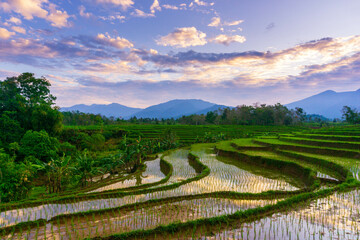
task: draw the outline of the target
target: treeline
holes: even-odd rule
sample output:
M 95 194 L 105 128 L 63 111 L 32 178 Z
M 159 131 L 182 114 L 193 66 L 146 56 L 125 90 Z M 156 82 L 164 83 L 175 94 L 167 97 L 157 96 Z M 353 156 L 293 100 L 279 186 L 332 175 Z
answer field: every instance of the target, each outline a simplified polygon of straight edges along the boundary
M 304 122 L 306 118 L 306 113 L 300 108 L 296 108 L 296 110 L 290 110 L 285 106 L 278 104 L 272 105 L 268 105 L 264 104 L 251 106 L 242 105 L 231 109 L 229 108 L 222 109 L 213 112 L 211 111 L 204 115 L 196 115 L 184 116 L 177 120 L 181 124 L 199 125 L 204 124 L 232 125 L 289 125 L 298 124 Z
M 193 125 L 204 125 L 208 124 L 225 125 L 293 125 L 301 123 L 305 121 L 319 121 L 315 118 L 311 119 L 306 117 L 306 114 L 300 107 L 295 110 L 290 110 L 285 106 L 278 104 L 272 105 L 264 105 L 266 104 L 250 106 L 243 105 L 235 108 L 230 108 L 220 109 L 216 111 L 211 111 L 206 114 L 184 116 L 178 119 L 171 118 L 169 119 L 145 118 L 139 118 L 133 117 L 128 120 L 110 117 L 110 118 L 96 114 L 89 114 L 78 112 L 63 112 L 65 126 L 66 125 L 98 125 L 105 124 L 103 125 L 120 124 L 132 123 L 139 124 L 151 124 L 172 125 L 176 124 Z

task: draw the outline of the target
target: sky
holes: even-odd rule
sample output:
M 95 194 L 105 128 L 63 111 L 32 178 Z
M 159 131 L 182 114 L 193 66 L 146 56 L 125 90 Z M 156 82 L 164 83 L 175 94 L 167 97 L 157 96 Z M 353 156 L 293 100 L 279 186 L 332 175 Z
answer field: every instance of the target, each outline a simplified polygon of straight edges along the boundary
M 131 107 L 145 107 L 175 99 L 199 99 L 230 106 L 259 103 L 273 104 L 278 103 L 286 104 L 327 90 L 342 91 L 354 91 L 360 88 L 360 0 L 304 0 L 300 1 L 278 0 L 69 0 L 0 0 L 0 80 L 26 72 L 32 72 L 37 77 L 44 77 L 52 83 L 51 92 L 57 97 L 56 104 L 62 108 L 78 104 L 101 104 L 118 103 Z

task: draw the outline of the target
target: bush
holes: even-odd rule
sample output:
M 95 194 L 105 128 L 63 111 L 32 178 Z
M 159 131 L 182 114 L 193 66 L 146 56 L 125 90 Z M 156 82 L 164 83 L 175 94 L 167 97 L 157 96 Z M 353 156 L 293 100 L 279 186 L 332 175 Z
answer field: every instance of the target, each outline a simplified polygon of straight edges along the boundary
M 19 141 L 24 133 L 24 131 L 19 122 L 10 118 L 7 114 L 3 114 L 0 118 L 0 139 L 2 143 L 6 146 L 11 143 Z
M 60 144 L 58 150 L 58 154 L 61 156 L 65 154 L 67 156 L 75 155 L 77 152 L 77 151 L 76 147 L 68 142 L 65 142 Z
M 10 158 L 10 156 L 0 151 L 0 202 L 6 202 L 20 200 L 26 197 L 31 189 L 31 179 L 34 172 L 32 167 L 29 163 L 23 164 L 25 163 L 16 164 L 13 159 Z
M 20 145 L 20 154 L 24 157 L 31 155 L 44 162 L 49 162 L 51 158 L 57 158 L 57 150 L 59 143 L 57 139 L 49 136 L 47 132 L 43 130 L 38 132 L 30 130 L 25 133 L 25 134 L 21 140 Z
M 90 136 L 85 138 L 83 141 L 83 147 L 93 151 L 102 150 L 104 146 L 105 142 L 105 137 L 101 134 L 94 134 Z

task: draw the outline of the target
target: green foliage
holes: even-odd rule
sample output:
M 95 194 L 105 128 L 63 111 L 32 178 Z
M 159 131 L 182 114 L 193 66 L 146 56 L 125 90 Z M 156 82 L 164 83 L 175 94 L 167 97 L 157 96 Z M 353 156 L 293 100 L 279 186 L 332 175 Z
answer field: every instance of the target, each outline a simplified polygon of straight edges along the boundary
M 83 147 L 83 143 L 89 138 L 89 135 L 87 133 L 80 131 L 77 129 L 73 129 L 67 128 L 62 131 L 59 138 L 61 141 L 68 142 L 71 144 L 75 145 L 78 149 L 81 149 Z
M 73 167 L 72 168 L 73 175 L 75 179 L 75 181 L 80 182 L 83 187 L 87 186 L 88 182 L 92 182 L 92 177 L 96 175 L 97 174 L 101 173 L 100 169 L 96 168 L 95 163 L 96 165 L 96 163 L 93 157 L 85 150 L 84 152 L 80 154 L 75 158 L 75 162 Z
M 211 124 L 234 125 L 290 125 L 295 123 L 304 122 L 306 114 L 302 112 L 302 109 L 298 109 L 295 111 L 290 110 L 286 107 L 278 103 L 274 105 L 268 105 L 264 104 L 251 106 L 242 105 L 232 109 L 228 108 L 218 110 L 214 112 L 211 111 L 206 114 L 206 116 L 202 115 L 196 115 L 184 116 L 177 120 L 181 124 L 199 125 L 200 124 Z
M 82 143 L 83 148 L 86 148 L 90 150 L 97 151 L 102 150 L 104 147 L 105 141 L 105 137 L 101 134 L 93 134 L 93 135 L 85 137 L 85 138 Z
M 19 122 L 9 117 L 14 114 L 10 112 L 7 112 L 0 115 L 0 139 L 3 144 L 7 146 L 9 144 L 15 142 L 19 142 L 24 132 L 23 128 L 21 127 Z
M 4 202 L 15 201 L 20 200 L 26 197 L 31 189 L 31 180 L 34 174 L 34 170 L 33 166 L 29 163 L 22 163 L 18 164 L 14 162 L 14 160 L 10 158 L 10 156 L 0 151 L 0 202 Z
M 57 139 L 49 136 L 46 131 L 42 130 L 38 132 L 36 131 L 28 130 L 25 134 L 21 140 L 20 145 L 20 153 L 23 157 L 31 155 L 44 162 L 49 162 L 51 158 L 56 158 L 57 154 L 57 150 L 59 143 Z
M 13 157 L 16 157 L 16 155 L 18 152 L 20 148 L 20 144 L 19 146 L 18 142 L 12 142 L 14 143 L 10 143 L 9 146 L 9 152 L 11 153 Z
M 66 157 L 65 155 L 61 157 L 53 159 L 48 163 L 46 163 L 39 161 L 37 166 L 39 170 L 44 171 L 47 177 L 47 184 L 49 192 L 50 193 L 58 193 L 62 191 L 63 189 L 63 185 L 69 181 L 70 177 L 70 169 L 71 157 Z
M 60 143 L 58 149 L 58 153 L 60 156 L 64 155 L 68 156 L 72 156 L 76 154 L 77 152 L 76 146 L 73 145 L 68 142 L 62 142 L 64 143 Z
M 217 113 L 216 113 L 212 111 L 211 111 L 207 113 L 205 119 L 206 122 L 212 124 L 214 123 L 217 117 Z
M 56 135 L 60 133 L 62 129 L 62 123 L 63 117 L 61 113 L 59 112 L 57 108 L 53 108 L 50 106 L 45 104 L 41 104 L 41 105 L 36 106 L 32 112 L 31 121 L 32 125 L 32 129 L 37 131 L 44 130 L 50 134 L 51 135 Z
M 36 113 L 33 118 L 33 111 L 39 108 L 43 110 L 47 107 L 50 108 L 54 103 L 55 97 L 51 95 L 49 90 L 50 84 L 48 80 L 44 78 L 35 78 L 33 73 L 24 73 L 16 77 L 8 78 L 1 82 L 0 83 L 0 113 L 1 115 L 7 112 L 11 111 L 15 113 L 11 118 L 19 122 L 21 127 L 26 130 L 33 129 L 33 122 L 35 122 L 37 126 L 40 120 L 35 121 L 34 118 L 38 117 L 42 114 Z M 47 118 L 49 122 L 45 125 L 50 126 L 51 124 L 55 126 L 61 124 L 61 119 L 55 117 L 51 119 L 55 122 L 50 122 L 51 118 Z M 55 127 L 56 130 L 59 127 Z
M 360 124 L 360 113 L 355 110 L 357 109 L 353 109 L 348 106 L 344 106 L 342 110 L 343 114 L 343 118 L 345 118 L 345 121 L 351 124 Z

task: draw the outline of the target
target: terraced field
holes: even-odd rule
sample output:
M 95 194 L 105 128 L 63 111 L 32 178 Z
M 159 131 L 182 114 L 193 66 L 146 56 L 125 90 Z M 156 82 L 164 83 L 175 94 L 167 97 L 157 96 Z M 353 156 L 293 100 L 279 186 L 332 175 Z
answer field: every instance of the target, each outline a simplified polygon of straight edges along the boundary
M 296 132 L 289 132 L 285 135 L 271 134 L 272 136 L 236 139 L 212 144 L 197 144 L 163 153 L 156 159 L 145 162 L 145 167 L 132 174 L 112 180 L 99 180 L 98 187 L 78 192 L 72 192 L 39 200 L 30 200 L 0 205 L 0 239 L 192 239 L 360 239 L 360 139 L 360 128 L 345 128 Z
M 171 129 L 176 135 L 181 145 L 186 145 L 194 143 L 198 140 L 202 140 L 205 134 L 206 133 L 217 134 L 221 133 L 230 138 L 236 138 L 263 135 L 264 133 L 268 135 L 276 135 L 280 133 L 286 133 L 290 131 L 295 131 L 299 129 L 299 127 L 271 126 L 248 126 L 226 125 L 149 125 L 144 125 L 135 124 L 131 125 L 118 125 L 96 126 L 65 126 L 65 131 L 79 131 L 89 133 L 90 135 L 94 133 L 104 132 L 112 136 L 127 135 L 128 138 L 133 138 L 137 139 L 140 136 L 146 139 L 153 139 L 161 137 L 166 129 Z

